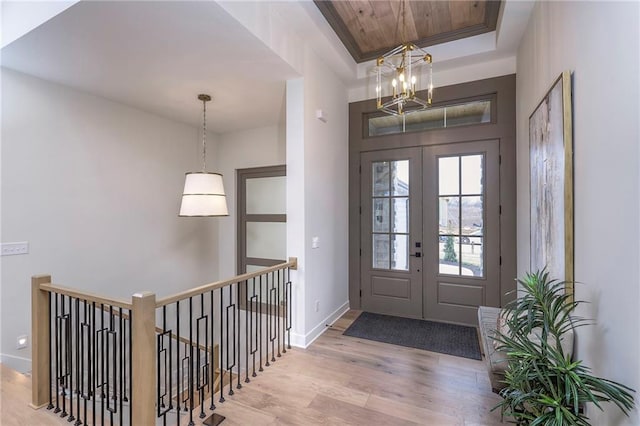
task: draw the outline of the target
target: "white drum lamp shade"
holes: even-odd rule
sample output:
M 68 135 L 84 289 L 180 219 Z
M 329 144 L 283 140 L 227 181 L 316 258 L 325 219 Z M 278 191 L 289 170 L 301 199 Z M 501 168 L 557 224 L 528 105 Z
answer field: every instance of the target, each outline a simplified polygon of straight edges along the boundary
M 200 172 L 186 173 L 185 182 L 179 216 L 184 217 L 199 217 L 222 216 L 228 216 L 228 212 L 223 184 L 222 175 L 218 173 Z

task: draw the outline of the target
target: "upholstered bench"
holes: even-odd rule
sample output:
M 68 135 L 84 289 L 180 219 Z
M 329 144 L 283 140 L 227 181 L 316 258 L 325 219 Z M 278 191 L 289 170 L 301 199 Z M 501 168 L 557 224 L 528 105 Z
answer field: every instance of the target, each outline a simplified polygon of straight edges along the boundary
M 490 381 L 493 392 L 497 393 L 506 386 L 503 382 L 504 375 L 507 365 L 507 358 L 505 353 L 495 349 L 493 338 L 495 335 L 498 318 L 502 309 L 492 307 L 480 306 L 478 310 L 478 320 L 482 349 L 487 368 Z

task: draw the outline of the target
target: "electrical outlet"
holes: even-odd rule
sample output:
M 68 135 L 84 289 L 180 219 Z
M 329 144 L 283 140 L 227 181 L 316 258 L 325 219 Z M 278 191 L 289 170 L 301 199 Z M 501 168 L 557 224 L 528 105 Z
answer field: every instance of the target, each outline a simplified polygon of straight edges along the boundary
M 27 347 L 28 343 L 28 336 L 26 335 L 22 335 L 17 337 L 16 345 L 16 349 L 24 349 Z
M 4 256 L 14 255 L 29 254 L 29 242 L 16 242 L 14 243 L 2 243 L 1 248 L 1 255 Z

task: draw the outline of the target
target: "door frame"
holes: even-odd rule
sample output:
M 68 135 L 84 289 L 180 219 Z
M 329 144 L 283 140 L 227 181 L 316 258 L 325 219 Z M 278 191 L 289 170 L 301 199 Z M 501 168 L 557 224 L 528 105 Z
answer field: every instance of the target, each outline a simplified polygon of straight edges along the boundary
M 488 123 L 409 133 L 367 137 L 365 123 L 367 115 L 377 112 L 375 99 L 349 103 L 349 291 L 350 305 L 352 309 L 361 309 L 361 275 L 360 271 L 361 229 L 360 200 L 361 178 L 360 154 L 364 152 L 399 148 L 428 146 L 495 139 L 499 140 L 500 186 L 500 262 L 501 266 L 500 279 L 500 307 L 504 305 L 514 298 L 514 294 L 506 295 L 515 289 L 516 266 L 516 78 L 514 74 L 505 76 L 436 88 L 434 95 L 434 106 L 454 104 L 479 98 L 492 100 L 492 121 Z
M 267 267 L 273 266 L 284 261 L 283 259 L 248 258 L 246 255 L 247 251 L 246 244 L 246 222 L 275 222 L 286 223 L 286 214 L 252 214 L 250 215 L 246 213 L 246 182 L 248 179 L 286 176 L 286 165 L 276 165 L 274 166 L 269 166 L 239 169 L 236 170 L 237 206 L 236 212 L 237 220 L 236 270 L 238 275 L 245 273 L 247 264 L 262 266 Z

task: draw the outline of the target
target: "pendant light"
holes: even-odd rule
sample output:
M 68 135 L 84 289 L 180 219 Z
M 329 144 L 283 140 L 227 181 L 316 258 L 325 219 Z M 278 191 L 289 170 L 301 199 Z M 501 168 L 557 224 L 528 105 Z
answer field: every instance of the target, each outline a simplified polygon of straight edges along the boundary
M 228 212 L 222 177 L 219 173 L 206 172 L 206 102 L 211 101 L 211 97 L 206 94 L 199 94 L 198 99 L 203 102 L 203 122 L 202 145 L 202 172 L 190 172 L 186 173 L 184 187 L 180 209 L 179 216 L 184 217 L 205 217 L 228 216 Z
M 432 56 L 424 50 L 412 43 L 406 40 L 406 1 L 402 0 L 401 5 L 401 12 L 399 17 L 402 21 L 401 45 L 395 48 L 384 55 L 377 58 L 376 65 L 376 71 L 377 77 L 376 81 L 377 109 L 391 115 L 397 115 L 401 116 L 428 108 L 432 103 L 433 92 L 432 73 Z M 419 98 L 416 93 L 416 89 L 422 79 L 427 87 L 427 95 L 426 99 Z M 392 98 L 383 103 L 383 86 L 391 88 Z

